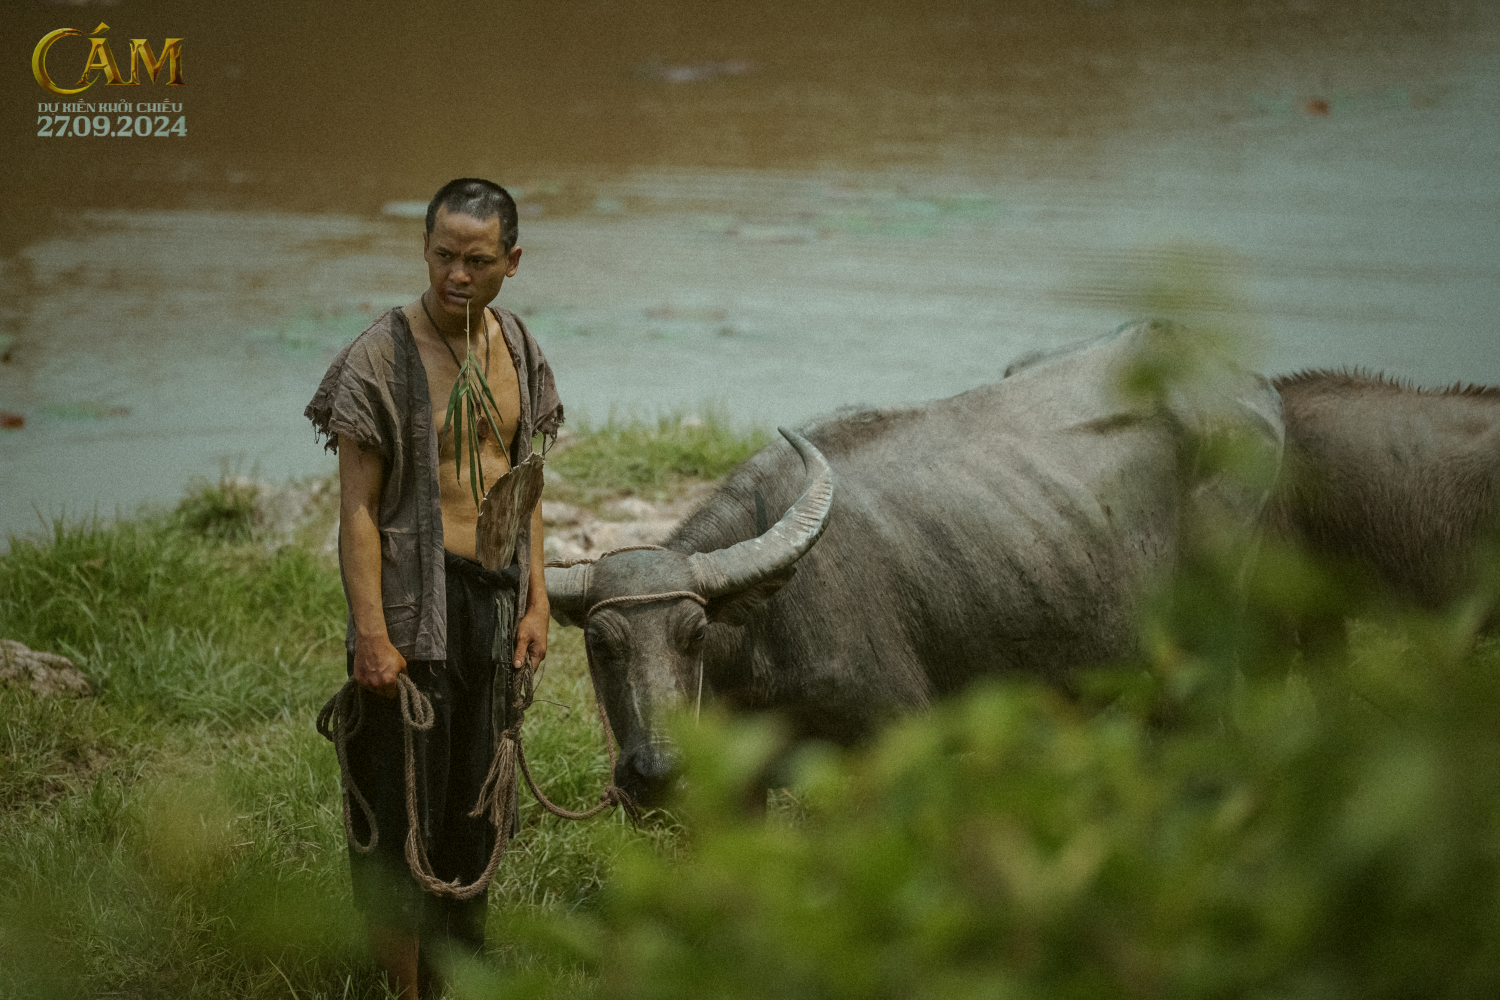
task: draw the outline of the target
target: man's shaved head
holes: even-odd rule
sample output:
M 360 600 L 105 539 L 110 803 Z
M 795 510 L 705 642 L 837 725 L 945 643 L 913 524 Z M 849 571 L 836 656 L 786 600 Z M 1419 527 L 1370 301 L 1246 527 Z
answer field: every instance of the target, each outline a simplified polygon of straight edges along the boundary
M 508 253 L 518 240 L 518 218 L 515 202 L 504 188 L 490 181 L 476 178 L 459 178 L 446 183 L 433 197 L 427 209 L 425 222 L 426 232 L 431 235 L 439 208 L 446 208 L 449 212 L 464 214 L 482 221 L 498 217 L 500 224 L 500 236 L 502 253 Z

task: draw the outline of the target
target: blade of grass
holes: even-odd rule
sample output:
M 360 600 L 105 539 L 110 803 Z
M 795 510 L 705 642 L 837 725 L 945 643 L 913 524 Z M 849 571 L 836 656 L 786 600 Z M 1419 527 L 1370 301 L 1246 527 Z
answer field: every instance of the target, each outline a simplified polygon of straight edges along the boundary
M 512 464 L 509 451 L 501 437 L 499 430 L 502 425 L 498 413 L 498 406 L 486 381 L 481 381 L 482 393 L 480 398 L 481 404 L 495 434 L 496 440 L 508 464 Z
M 466 405 L 470 406 L 468 440 L 471 477 L 471 491 L 474 495 L 476 506 L 480 504 L 480 490 L 482 483 L 482 475 L 479 457 L 479 439 L 477 431 L 477 422 L 472 411 L 472 399 Z
M 456 382 L 450 394 L 444 426 L 441 433 L 445 436 L 454 429 L 455 419 L 461 429 L 462 423 L 461 410 L 462 396 L 460 388 L 460 382 Z M 455 480 L 459 481 L 459 475 L 456 451 L 455 456 Z M 458 431 L 454 431 L 454 440 L 456 445 L 458 439 Z
M 508 466 L 512 457 L 499 432 L 501 424 L 498 405 L 488 384 L 486 375 L 474 353 L 469 318 L 466 310 L 466 352 L 449 398 L 442 435 L 452 433 L 455 451 L 454 458 L 455 479 L 460 483 L 466 445 L 469 452 L 468 458 L 471 476 L 471 490 L 476 506 L 481 504 L 486 485 L 483 473 L 482 442 L 479 425 L 481 419 L 485 420 L 494 432 L 497 443 Z
M 455 482 L 461 482 L 459 458 L 460 458 L 464 419 L 464 404 L 463 395 L 456 384 L 455 389 L 456 398 L 455 417 L 455 426 L 453 432 L 453 438 L 455 450 Z
M 278 964 L 272 959 L 270 964 L 286 984 L 293 1000 L 298 1000 L 298 996 L 297 991 Z

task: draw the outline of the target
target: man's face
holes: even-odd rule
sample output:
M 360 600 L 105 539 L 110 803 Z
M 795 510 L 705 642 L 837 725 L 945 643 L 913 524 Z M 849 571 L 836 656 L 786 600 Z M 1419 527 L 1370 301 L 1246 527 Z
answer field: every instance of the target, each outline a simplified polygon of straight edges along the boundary
M 473 316 L 496 297 L 506 277 L 515 276 L 522 250 L 515 246 L 508 254 L 502 252 L 499 216 L 482 220 L 460 213 L 451 212 L 445 207 L 438 210 L 431 233 L 424 234 L 424 258 L 427 263 L 433 303 L 437 310 L 456 320 L 463 318 L 467 310 Z

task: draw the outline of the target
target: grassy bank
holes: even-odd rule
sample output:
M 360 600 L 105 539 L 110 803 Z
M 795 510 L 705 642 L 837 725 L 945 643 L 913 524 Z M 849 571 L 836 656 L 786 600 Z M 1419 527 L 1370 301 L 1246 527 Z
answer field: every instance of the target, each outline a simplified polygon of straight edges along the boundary
M 894 727 L 861 754 L 806 747 L 793 758 L 794 793 L 766 824 L 748 823 L 737 809 L 744 783 L 784 742 L 774 723 L 706 717 L 680 731 L 692 779 L 675 815 L 632 829 L 618 817 L 565 825 L 522 796 L 522 829 L 491 891 L 490 966 L 467 970 L 457 993 L 466 997 L 1221 997 L 1489 997 L 1500 991 L 1500 737 L 1500 642 L 1474 636 L 1472 615 L 1372 617 L 1356 625 L 1351 656 L 1312 668 L 1272 641 L 1260 614 L 1307 598 L 1291 554 L 1251 581 L 1248 615 L 1231 573 L 1197 563 L 1150 604 L 1142 657 L 1096 670 L 1070 697 L 1026 683 L 990 684 Z M 0 997 L 380 997 L 349 900 L 334 752 L 312 729 L 315 710 L 344 680 L 343 601 L 335 568 L 315 545 L 270 543 L 234 484 L 199 484 L 178 509 L 118 523 L 59 525 L 47 539 L 16 540 L 0 562 L 0 636 L 73 657 L 98 688 L 95 698 L 56 700 L 0 688 Z M 581 432 L 554 460 L 576 502 L 596 502 L 611 491 L 667 489 L 725 469 L 762 439 L 672 418 L 651 428 L 617 422 Z M 550 793 L 563 804 L 593 802 L 606 774 L 578 631 L 554 628 L 543 697 L 528 719 L 528 754 Z
M 0 855 L 9 861 L 0 877 L 0 996 L 288 996 L 380 996 L 360 956 L 360 930 L 349 907 L 336 767 L 331 748 L 311 728 L 318 705 L 344 680 L 343 603 L 335 568 L 295 547 L 268 553 L 253 543 L 235 545 L 196 538 L 165 518 L 108 526 L 59 527 L 49 544 L 14 543 L 0 576 L 0 631 L 37 648 L 63 651 L 80 663 L 99 689 L 97 698 L 58 701 L 14 689 L 1 690 Z M 573 905 L 595 892 L 620 843 L 643 837 L 614 822 L 565 826 L 524 805 L 523 831 L 500 876 L 496 904 L 542 909 Z M 604 778 L 605 761 L 576 634 L 560 633 L 549 658 L 546 696 L 564 706 L 540 705 L 527 734 L 533 764 L 562 802 L 591 802 Z
M 0 687 L 0 887 L 0 995 L 10 997 L 378 997 L 384 993 L 365 968 L 360 927 L 350 906 L 335 756 L 311 725 L 318 707 L 344 681 L 344 603 L 336 567 L 314 542 L 325 534 L 337 501 L 325 491 L 294 530 L 262 524 L 253 485 L 227 477 L 217 483 L 196 482 L 177 509 L 119 522 L 58 524 L 46 539 L 14 539 L 0 562 L 0 636 L 71 657 L 95 685 L 97 697 L 59 701 Z M 676 415 L 648 425 L 617 420 L 575 432 L 554 463 L 580 499 L 666 491 L 722 472 L 753 451 L 765 434 L 738 432 L 717 417 L 696 420 Z M 521 831 L 491 893 L 495 912 L 544 912 L 577 906 L 595 895 L 622 844 L 672 844 L 677 834 L 665 820 L 636 832 L 616 818 L 569 825 L 547 816 L 525 795 Z M 554 627 L 543 698 L 528 719 L 528 756 L 555 800 L 575 807 L 595 801 L 608 769 L 578 632 Z M 527 963 L 498 938 L 491 943 L 502 961 Z
M 771 435 L 762 428 L 738 429 L 721 408 L 705 407 L 694 413 L 675 411 L 649 422 L 612 415 L 601 425 L 582 420 L 565 435 L 549 459 L 547 497 L 587 507 L 597 507 L 602 501 L 632 494 L 653 501 L 670 500 L 687 485 L 717 479 L 771 441 Z

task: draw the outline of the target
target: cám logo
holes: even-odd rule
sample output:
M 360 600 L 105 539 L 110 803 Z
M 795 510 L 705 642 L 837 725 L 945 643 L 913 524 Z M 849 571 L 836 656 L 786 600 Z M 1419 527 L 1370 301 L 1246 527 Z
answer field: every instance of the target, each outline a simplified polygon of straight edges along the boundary
M 102 21 L 89 35 L 90 49 L 77 84 L 70 88 L 60 86 L 52 79 L 47 66 L 48 53 L 55 43 L 66 37 L 84 37 L 80 31 L 70 28 L 57 29 L 46 34 L 35 46 L 32 61 L 33 73 L 39 85 L 48 92 L 65 96 L 79 94 L 93 86 L 102 75 L 107 85 L 137 85 L 141 83 L 139 72 L 142 68 L 153 84 L 165 70 L 165 83 L 169 86 L 183 86 L 182 38 L 166 38 L 158 55 L 147 39 L 131 39 L 129 51 L 129 78 L 122 75 L 107 38 L 102 37 L 110 28 Z

